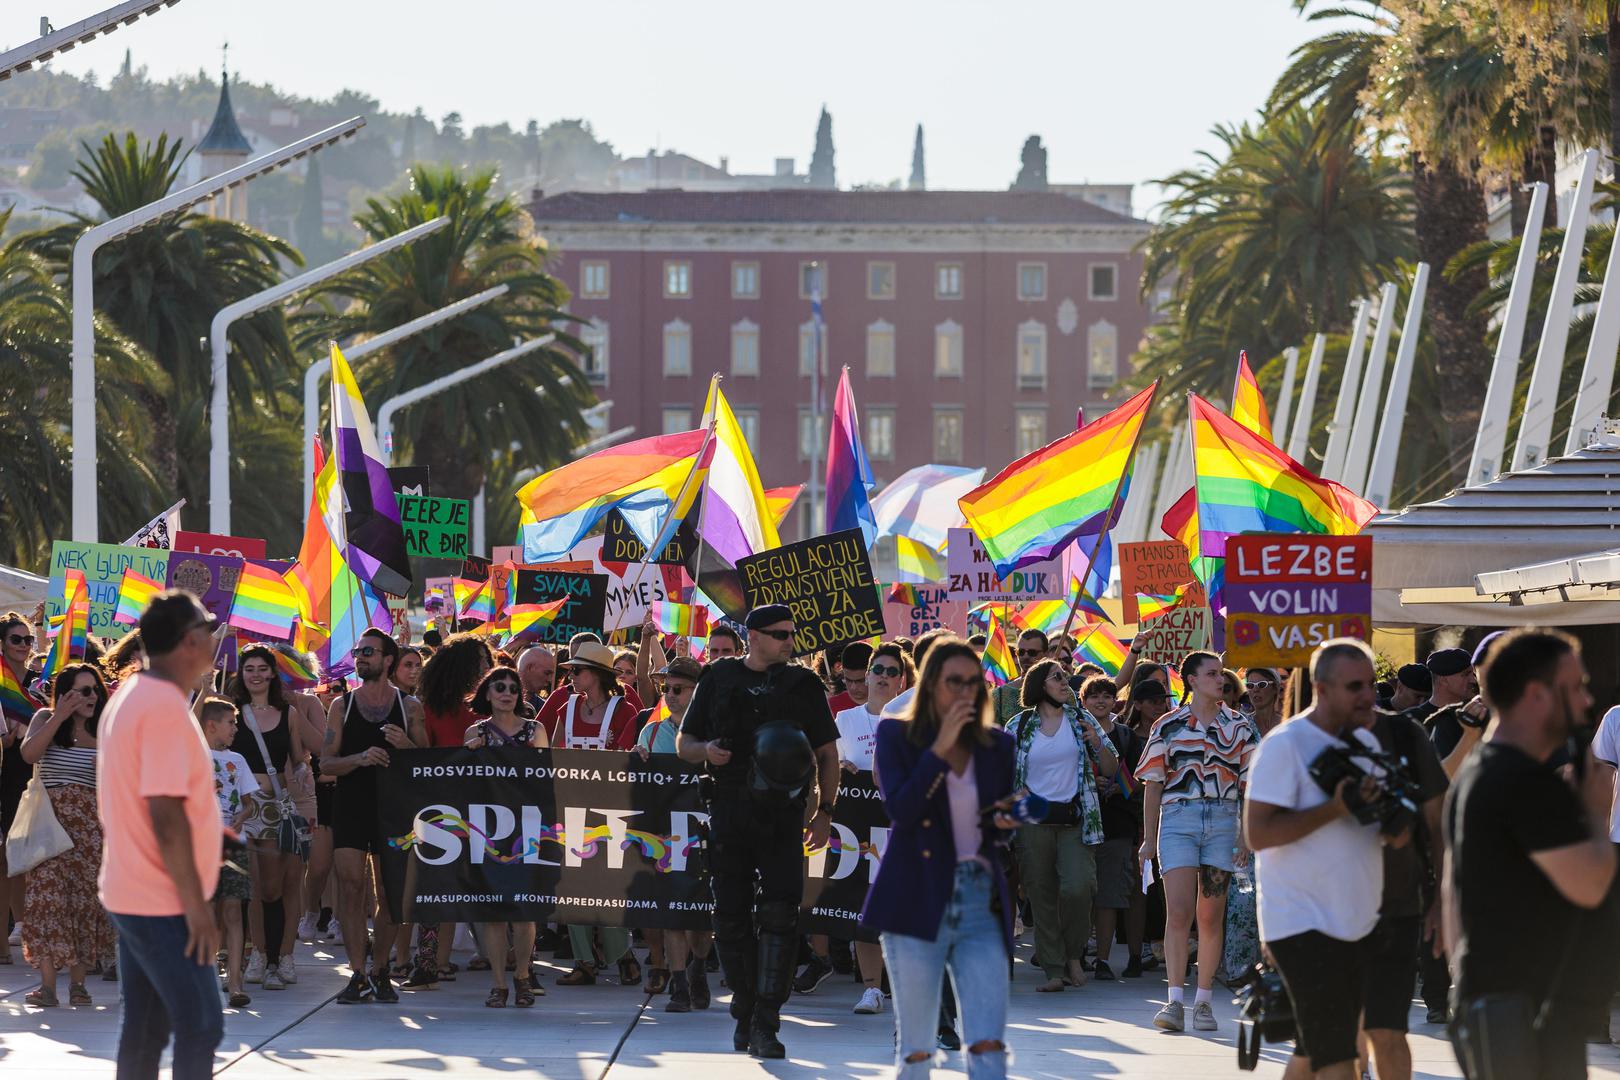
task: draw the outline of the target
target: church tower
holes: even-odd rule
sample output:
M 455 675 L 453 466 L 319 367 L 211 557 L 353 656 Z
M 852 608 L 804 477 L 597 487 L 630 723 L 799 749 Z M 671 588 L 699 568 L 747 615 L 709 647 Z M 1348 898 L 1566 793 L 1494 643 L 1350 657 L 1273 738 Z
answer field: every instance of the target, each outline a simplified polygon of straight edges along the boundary
M 222 69 L 221 92 L 212 124 L 196 148 L 204 179 L 215 176 L 248 160 L 252 153 L 252 147 L 238 125 L 229 93 L 229 72 Z M 213 217 L 245 223 L 247 207 L 246 185 L 239 185 L 221 193 L 210 201 L 208 213 Z

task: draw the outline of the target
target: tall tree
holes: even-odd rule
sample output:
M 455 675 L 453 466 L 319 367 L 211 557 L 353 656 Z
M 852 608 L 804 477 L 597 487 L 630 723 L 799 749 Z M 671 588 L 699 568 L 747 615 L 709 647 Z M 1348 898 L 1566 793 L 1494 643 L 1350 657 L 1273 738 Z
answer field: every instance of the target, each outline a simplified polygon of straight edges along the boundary
M 1020 169 L 1010 189 L 1016 191 L 1044 191 L 1048 190 L 1047 169 L 1047 153 L 1038 135 L 1030 135 L 1022 146 Z
M 320 163 L 320 155 L 316 155 L 309 160 L 302 187 L 299 212 L 295 223 L 296 237 L 305 257 L 315 264 L 323 263 L 330 258 L 324 223 L 324 192 Z
M 808 183 L 811 188 L 834 190 L 837 186 L 834 159 L 835 155 L 832 132 L 832 120 L 824 104 L 818 122 L 814 149 L 809 167 Z
M 919 123 L 916 128 L 912 158 L 911 173 L 907 186 L 909 190 L 926 190 L 923 125 Z

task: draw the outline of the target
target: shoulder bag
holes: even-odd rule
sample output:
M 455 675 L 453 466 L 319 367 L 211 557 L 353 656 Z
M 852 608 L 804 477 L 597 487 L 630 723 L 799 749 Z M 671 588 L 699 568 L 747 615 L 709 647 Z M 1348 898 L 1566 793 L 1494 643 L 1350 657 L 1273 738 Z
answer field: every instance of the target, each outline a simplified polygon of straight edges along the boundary
M 37 764 L 34 773 L 22 796 L 5 842 L 9 878 L 26 873 L 45 861 L 73 848 L 74 843 L 56 817 L 50 797 L 41 780 Z
M 271 758 L 254 716 L 253 710 L 251 704 L 240 711 L 254 737 L 271 783 L 279 818 L 276 822 L 276 838 L 278 850 L 308 860 L 312 833 L 308 820 L 298 814 L 293 800 L 282 785 L 278 774 L 270 765 Z M 282 723 L 291 723 L 290 711 Z

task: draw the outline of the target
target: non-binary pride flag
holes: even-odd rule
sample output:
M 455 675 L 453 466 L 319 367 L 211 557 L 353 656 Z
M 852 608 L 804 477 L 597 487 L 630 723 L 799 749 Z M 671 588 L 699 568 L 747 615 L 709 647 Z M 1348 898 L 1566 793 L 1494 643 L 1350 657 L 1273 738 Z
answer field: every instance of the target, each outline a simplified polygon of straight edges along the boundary
M 1248 532 L 1354 535 L 1378 512 L 1375 506 L 1343 486 L 1311 473 L 1271 443 L 1230 418 L 1196 394 L 1188 394 L 1193 453 L 1200 556 L 1225 558 L 1227 537 Z
M 376 442 L 369 415 L 352 371 L 335 342 L 331 347 L 331 422 L 333 451 L 344 500 L 344 558 L 352 573 L 379 592 L 404 596 L 413 582 L 397 500 L 384 458 Z
M 268 639 L 287 640 L 292 637 L 295 623 L 299 616 L 299 606 L 293 590 L 275 570 L 245 560 L 238 578 L 236 592 L 226 621 L 229 625 Z
M 1017 667 L 1006 637 L 1002 623 L 992 608 L 989 612 L 989 628 L 986 647 L 981 660 L 986 679 L 992 687 L 1000 687 L 1017 678 Z
M 121 581 L 116 606 L 112 616 L 114 622 L 135 625 L 153 597 L 163 591 L 163 585 L 143 575 L 131 568 L 126 568 Z
M 1268 441 L 1272 439 L 1271 425 L 1267 408 L 1258 386 L 1257 380 L 1248 363 L 1246 350 L 1240 353 L 1238 369 L 1233 394 L 1232 419 Z
M 1013 463 L 959 500 L 959 507 L 1001 575 L 1005 576 L 1021 566 L 1057 556 L 1078 535 L 1095 535 L 1105 530 L 1116 513 L 1118 495 L 1130 472 L 1137 443 L 1157 387 L 1156 382 L 1099 419 Z

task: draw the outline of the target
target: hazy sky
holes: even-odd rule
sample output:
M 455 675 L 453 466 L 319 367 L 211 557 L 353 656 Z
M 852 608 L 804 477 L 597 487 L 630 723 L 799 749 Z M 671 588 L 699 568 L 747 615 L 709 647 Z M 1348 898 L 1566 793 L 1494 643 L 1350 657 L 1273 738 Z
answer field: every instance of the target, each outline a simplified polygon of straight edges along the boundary
M 111 75 L 128 47 L 154 78 L 219 66 L 221 41 L 229 39 L 232 71 L 316 98 L 350 86 L 373 96 L 388 110 L 424 109 L 433 119 L 458 110 L 467 124 L 583 117 L 623 155 L 670 147 L 712 162 L 728 155 L 734 172 L 766 172 L 779 155 L 807 164 L 822 103 L 832 115 L 840 185 L 907 177 L 914 125 L 924 123 L 930 188 L 1004 188 L 1016 173 L 1021 144 L 1029 133 L 1044 137 L 1052 181 L 1143 182 L 1192 163 L 1197 150 L 1211 147 L 1210 126 L 1252 116 L 1293 46 L 1325 29 L 1298 16 L 1289 0 L 869 0 L 790 4 L 775 0 L 524 2 L 493 0 L 455 4 L 407 0 L 184 0 L 176 6 L 63 56 L 60 69 Z M 109 5 L 113 0 L 9 0 L 0 7 L 0 44 L 9 49 L 35 36 L 40 14 L 62 27 Z M 1138 192 L 1138 214 L 1154 196 Z

